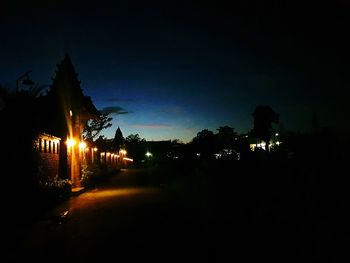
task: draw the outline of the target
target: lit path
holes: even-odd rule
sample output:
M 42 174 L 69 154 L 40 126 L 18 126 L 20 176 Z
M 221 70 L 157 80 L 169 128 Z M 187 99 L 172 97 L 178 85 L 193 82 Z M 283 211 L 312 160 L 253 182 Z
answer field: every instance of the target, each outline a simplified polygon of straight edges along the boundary
M 115 176 L 109 182 L 98 188 L 74 197 L 51 212 L 49 216 L 36 224 L 23 241 L 18 243 L 18 247 L 10 259 L 17 262 L 40 261 L 50 262 L 54 261 L 67 262 L 99 262 L 104 259 L 111 259 L 115 261 L 123 259 L 136 259 L 151 260 L 158 259 L 164 261 L 175 259 L 181 260 L 185 257 L 195 259 L 206 258 L 208 253 L 197 225 L 183 206 L 181 202 L 177 201 L 163 186 L 152 182 L 151 175 L 143 170 L 126 170 Z M 67 220 L 60 220 L 57 216 L 69 210 Z
M 271 262 L 283 262 L 294 257 L 294 262 L 305 256 L 319 255 L 317 251 L 302 252 L 310 246 L 308 236 L 297 228 L 301 225 L 285 222 L 286 226 L 279 224 L 277 216 L 265 216 L 271 207 L 261 205 L 256 209 L 260 186 L 230 183 L 214 176 L 204 178 L 195 174 L 190 177 L 176 176 L 171 180 L 165 180 L 166 184 L 159 184 L 160 178 L 166 178 L 166 168 L 163 173 L 154 174 L 146 170 L 126 170 L 116 175 L 108 182 L 98 188 L 72 198 L 49 213 L 47 218 L 37 222 L 31 230 L 18 236 L 18 240 L 7 252 L 9 256 L 7 262 L 101 262 L 148 261 L 152 262 L 187 261 L 201 262 L 207 260 L 214 262 L 236 261 L 241 262 L 257 262 L 267 258 Z M 66 218 L 59 217 L 64 211 L 69 211 Z M 17 240 L 17 235 L 12 239 Z

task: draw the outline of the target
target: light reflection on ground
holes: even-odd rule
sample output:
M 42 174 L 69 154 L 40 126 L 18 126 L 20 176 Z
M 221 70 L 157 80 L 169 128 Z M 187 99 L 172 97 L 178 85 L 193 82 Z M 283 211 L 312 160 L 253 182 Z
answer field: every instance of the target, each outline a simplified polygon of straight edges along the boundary
M 160 191 L 159 188 L 147 187 L 143 188 L 131 188 L 113 189 L 109 189 L 101 190 L 85 193 L 79 197 L 82 199 L 96 199 L 111 198 L 119 196 L 124 196 L 122 197 L 129 196 L 149 194 L 153 194 L 156 193 Z
M 62 214 L 62 212 L 69 210 L 70 217 L 75 217 L 79 213 L 84 210 L 89 211 L 98 209 L 103 207 L 114 206 L 122 206 L 131 204 L 136 204 L 144 202 L 153 202 L 154 199 L 162 195 L 162 189 L 159 187 L 148 186 L 146 187 L 136 187 L 131 186 L 127 187 L 118 188 L 114 187 L 104 187 L 92 190 L 84 193 L 71 199 L 63 204 L 52 211 L 49 216 L 56 216 Z

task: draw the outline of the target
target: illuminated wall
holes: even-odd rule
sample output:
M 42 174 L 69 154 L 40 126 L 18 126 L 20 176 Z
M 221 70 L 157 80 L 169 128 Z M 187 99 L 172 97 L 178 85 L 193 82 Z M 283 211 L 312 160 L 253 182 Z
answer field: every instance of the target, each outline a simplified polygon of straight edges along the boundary
M 46 176 L 52 178 L 59 175 L 59 165 L 60 143 L 60 138 L 43 133 L 38 136 L 35 143 L 35 147 L 38 153 L 38 164 L 39 172 L 41 176 Z

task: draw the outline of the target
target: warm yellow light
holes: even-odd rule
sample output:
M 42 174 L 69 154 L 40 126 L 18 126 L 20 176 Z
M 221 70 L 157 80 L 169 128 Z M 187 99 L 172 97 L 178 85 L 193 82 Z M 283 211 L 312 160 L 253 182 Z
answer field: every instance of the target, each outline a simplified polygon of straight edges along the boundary
M 71 109 L 69 112 L 70 113 L 70 117 L 72 117 L 73 114 Z
M 126 150 L 122 149 L 118 152 L 121 152 L 119 153 L 124 155 L 128 152 Z
M 87 145 L 86 144 L 85 142 L 80 142 L 79 145 L 79 149 L 83 150 L 84 149 L 85 149 Z
M 133 159 L 125 157 L 124 156 L 123 160 L 133 162 Z
M 76 142 L 73 138 L 68 138 L 66 142 L 67 146 L 70 147 L 74 146 Z
M 86 192 L 82 198 L 84 198 L 87 200 L 91 200 L 92 198 L 95 200 L 102 200 L 111 198 L 115 198 L 117 196 L 123 196 L 127 197 L 145 195 L 153 194 L 158 193 L 160 192 L 160 188 L 152 187 L 135 188 L 131 188 L 126 188 L 117 189 L 109 190 L 111 189 L 105 190 L 103 190 Z M 83 202 L 77 204 L 77 206 L 83 207 Z
M 98 148 L 96 147 L 92 149 L 96 152 L 97 150 L 98 152 Z

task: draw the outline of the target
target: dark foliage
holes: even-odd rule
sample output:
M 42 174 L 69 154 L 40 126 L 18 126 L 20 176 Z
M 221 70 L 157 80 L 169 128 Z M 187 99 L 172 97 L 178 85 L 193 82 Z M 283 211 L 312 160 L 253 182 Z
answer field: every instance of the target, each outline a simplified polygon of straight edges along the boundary
M 113 150 L 119 151 L 121 149 L 125 146 L 125 140 L 122 133 L 120 128 L 118 127 L 115 133 L 115 135 L 113 141 L 113 147 L 112 145 Z
M 84 135 L 84 139 L 89 140 L 94 140 L 101 132 L 103 130 L 112 126 L 111 122 L 113 118 L 111 116 L 110 118 L 110 113 L 102 113 L 102 114 L 88 121 L 85 126 L 83 131 Z
M 252 115 L 253 115 L 254 119 L 254 126 L 251 132 L 251 135 L 255 137 L 263 140 L 268 146 L 272 135 L 272 123 L 279 123 L 279 114 L 275 113 L 270 106 L 264 106 L 260 105 L 255 108 L 255 109 Z M 268 147 L 265 148 L 268 150 Z
M 146 150 L 146 141 L 145 139 L 140 137 L 139 134 L 131 134 L 125 138 L 125 144 L 128 155 L 129 156 L 134 159 L 134 163 L 140 163 L 143 159 L 144 161 Z

